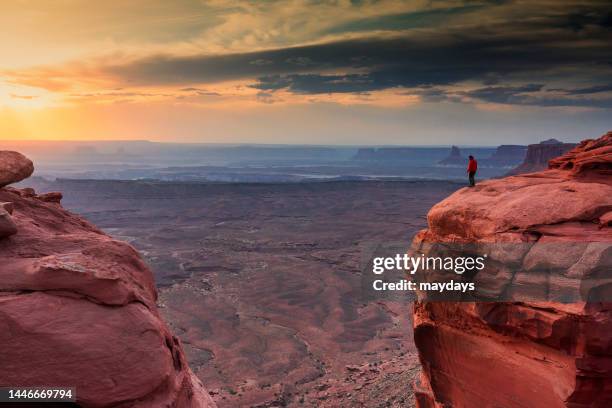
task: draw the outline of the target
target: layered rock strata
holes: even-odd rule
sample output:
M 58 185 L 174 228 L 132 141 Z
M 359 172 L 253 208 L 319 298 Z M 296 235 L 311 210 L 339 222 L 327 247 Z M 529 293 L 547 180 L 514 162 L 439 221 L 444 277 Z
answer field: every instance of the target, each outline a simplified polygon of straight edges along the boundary
M 532 144 L 528 146 L 523 162 L 518 166 L 507 173 L 507 175 L 515 175 L 546 170 L 548 166 L 548 161 L 567 152 L 575 147 L 577 145 L 570 143 L 563 143 L 554 139 L 550 139 L 537 144 Z
M 414 384 L 418 408 L 441 407 L 612 407 L 612 302 L 586 302 L 595 290 L 587 291 L 584 299 L 570 303 L 546 301 L 500 302 L 448 302 L 418 301 L 414 309 L 414 334 L 422 367 L 420 379 Z M 516 275 L 499 274 L 494 280 L 505 291 L 519 284 L 536 285 L 530 274 L 534 265 L 544 265 L 558 272 L 557 279 L 544 282 L 548 290 L 577 278 L 582 279 L 595 276 L 604 281 L 597 289 L 601 300 L 612 299 L 610 292 L 612 245 L 612 131 L 595 140 L 586 140 L 569 152 L 551 161 L 547 171 L 482 182 L 474 188 L 461 189 L 432 208 L 428 215 L 429 228 L 416 235 L 414 245 L 438 243 L 517 243 L 527 251 L 509 258 L 507 262 L 523 262 Z M 546 249 L 558 243 L 569 250 L 553 252 Z

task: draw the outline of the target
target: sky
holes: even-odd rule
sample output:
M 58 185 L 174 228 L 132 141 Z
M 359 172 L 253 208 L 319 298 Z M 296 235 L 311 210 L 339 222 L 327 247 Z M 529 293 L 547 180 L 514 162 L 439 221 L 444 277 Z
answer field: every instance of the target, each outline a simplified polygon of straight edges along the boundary
M 343 0 L 333 1 L 289 0 L 285 1 L 109 0 L 98 2 L 75 0 L 17 0 L 3 3 L 0 18 L 0 140 L 40 139 L 55 140 L 106 140 L 141 139 L 170 142 L 433 145 L 438 144 L 498 145 L 504 143 L 531 143 L 552 137 L 566 142 L 596 137 L 612 128 L 612 11 L 607 1 L 549 1 Z

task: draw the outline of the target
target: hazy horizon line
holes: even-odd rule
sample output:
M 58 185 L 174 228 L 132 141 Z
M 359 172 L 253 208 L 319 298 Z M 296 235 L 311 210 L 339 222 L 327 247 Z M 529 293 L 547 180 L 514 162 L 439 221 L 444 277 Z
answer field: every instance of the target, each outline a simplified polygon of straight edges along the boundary
M 297 148 L 302 147 L 327 147 L 346 148 L 350 147 L 367 148 L 386 148 L 401 147 L 434 148 L 438 147 L 445 148 L 455 146 L 462 148 L 494 148 L 502 145 L 525 146 L 532 144 L 539 144 L 542 140 L 526 144 L 514 143 L 484 144 L 359 144 L 341 143 L 319 144 L 297 143 L 273 143 L 233 142 L 199 142 L 177 141 L 160 141 L 145 139 L 115 139 L 111 140 L 101 139 L 85 139 L 81 140 L 59 139 L 23 139 L 19 140 L 11 139 L 0 139 L 0 147 L 5 143 L 64 143 L 69 144 L 96 143 L 101 144 L 124 143 L 142 143 L 164 145 L 182 145 L 186 146 L 190 145 L 224 147 L 293 147 Z M 562 143 L 580 143 L 581 139 L 570 142 L 564 141 L 559 141 Z

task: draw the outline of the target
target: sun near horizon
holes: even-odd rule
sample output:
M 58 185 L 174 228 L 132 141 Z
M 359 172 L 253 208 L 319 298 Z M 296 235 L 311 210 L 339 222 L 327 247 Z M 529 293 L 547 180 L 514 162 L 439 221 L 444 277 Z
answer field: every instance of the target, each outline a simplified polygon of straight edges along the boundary
M 0 140 L 144 140 L 172 142 L 314 144 L 392 144 L 396 145 L 449 144 L 495 145 L 505 143 L 530 143 L 550 137 L 571 141 L 608 130 L 612 103 L 611 66 L 604 62 L 612 60 L 610 14 L 602 1 L 573 2 L 405 1 L 362 1 L 314 2 L 305 0 L 272 2 L 186 1 L 173 2 L 140 0 L 131 2 L 19 1 L 5 5 L 0 20 L 7 39 L 0 46 L 4 61 L 0 69 Z

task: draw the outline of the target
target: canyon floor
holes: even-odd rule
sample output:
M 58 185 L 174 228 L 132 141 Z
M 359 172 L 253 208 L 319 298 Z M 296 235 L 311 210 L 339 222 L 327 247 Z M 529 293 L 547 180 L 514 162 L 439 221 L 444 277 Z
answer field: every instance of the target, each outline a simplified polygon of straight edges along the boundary
M 81 214 L 115 237 L 128 241 L 142 253 L 154 271 L 159 289 L 159 307 L 175 333 L 181 338 L 192 367 L 220 407 L 250 406 L 261 407 L 284 406 L 413 406 L 410 384 L 419 367 L 412 336 L 411 305 L 409 298 L 379 299 L 363 295 L 361 280 L 364 255 L 373 244 L 392 242 L 409 244 L 415 232 L 425 227 L 428 208 L 462 186 L 457 183 L 441 181 L 337 182 L 282 184 L 209 184 L 136 181 L 104 181 L 60 180 L 52 182 L 34 178 L 27 182 L 39 192 L 58 191 L 64 192 L 63 206 Z

